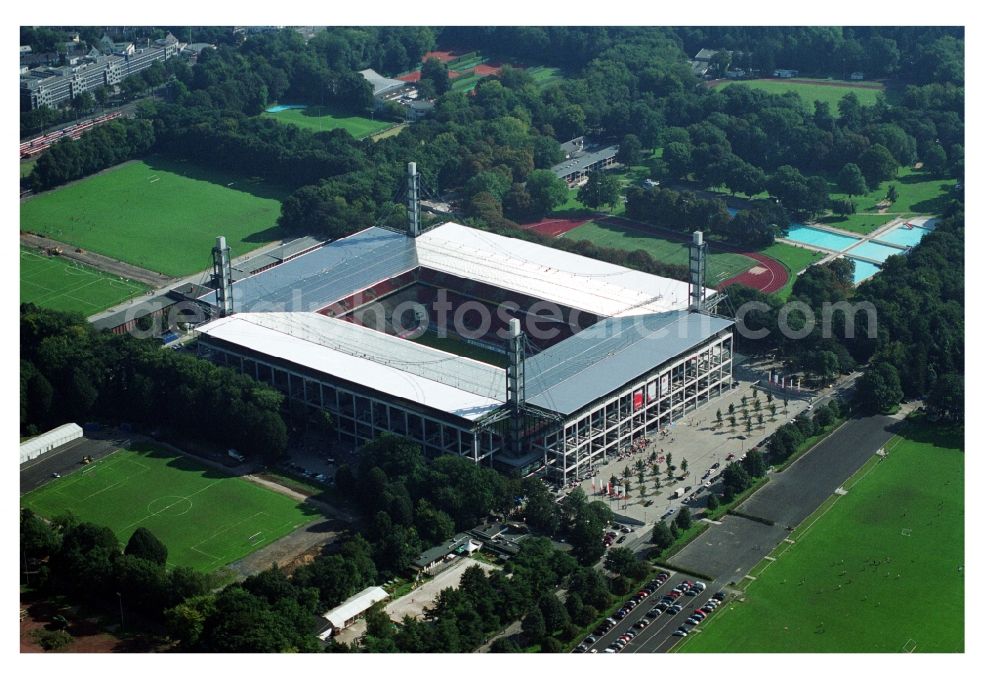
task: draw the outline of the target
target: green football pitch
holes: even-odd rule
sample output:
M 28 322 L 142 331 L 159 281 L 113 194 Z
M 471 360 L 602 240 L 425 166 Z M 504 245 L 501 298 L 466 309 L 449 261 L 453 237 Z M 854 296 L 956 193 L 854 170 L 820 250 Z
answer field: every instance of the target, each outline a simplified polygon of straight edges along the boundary
M 117 277 L 61 257 L 49 256 L 21 247 L 20 252 L 20 300 L 54 310 L 78 312 L 86 316 L 94 314 L 145 291 L 148 287 L 136 281 Z
M 878 93 L 883 89 L 879 86 L 868 86 L 864 87 L 854 86 L 850 83 L 839 83 L 835 81 L 826 82 L 820 81 L 814 82 L 792 82 L 777 80 L 748 80 L 728 82 L 719 86 L 720 89 L 729 86 L 737 84 L 779 95 L 788 92 L 796 92 L 806 105 L 808 111 L 812 112 L 814 101 L 822 101 L 830 104 L 830 111 L 835 117 L 839 115 L 838 106 L 839 101 L 848 93 L 855 93 L 861 105 L 869 106 L 874 104 Z
M 296 125 L 315 132 L 328 131 L 336 129 L 343 129 L 355 138 L 361 138 L 389 128 L 396 123 L 377 120 L 351 115 L 338 113 L 322 106 L 311 106 L 304 109 L 300 108 L 288 109 L 273 113 L 266 112 L 261 115 L 266 118 L 273 118 L 283 122 Z
M 181 162 L 156 157 L 122 164 L 77 182 L 31 197 L 20 205 L 21 229 L 43 234 L 57 240 L 171 276 L 183 276 L 211 267 L 211 249 L 218 235 L 226 236 L 234 258 L 281 237 L 276 224 L 285 192 L 263 184 L 257 179 L 239 177 Z
M 564 238 L 574 240 L 588 240 L 595 245 L 619 249 L 624 251 L 643 250 L 662 263 L 685 266 L 689 265 L 687 245 L 660 237 L 652 236 L 616 223 L 590 221 L 566 233 Z M 708 262 L 710 283 L 715 284 L 740 274 L 756 264 L 754 260 L 739 254 L 710 252 Z
M 152 444 L 136 444 L 129 450 L 120 450 L 68 476 L 54 480 L 22 497 L 21 505 L 45 517 L 71 512 L 82 520 L 110 527 L 123 544 L 139 526 L 149 529 L 168 548 L 168 566 L 186 566 L 208 572 L 241 558 L 319 517 L 315 510 L 246 480 L 228 475 Z
M 773 562 L 765 561 L 749 573 L 757 579 L 747 585 L 745 602 L 730 602 L 679 647 L 682 652 L 961 652 L 964 645 L 964 459 L 962 439 L 956 434 L 934 432 L 928 425 L 908 425 L 908 430 L 887 444 L 888 456 L 881 461 L 874 457 L 846 486 L 847 495 L 835 496 L 789 536 L 794 544 L 783 546 Z

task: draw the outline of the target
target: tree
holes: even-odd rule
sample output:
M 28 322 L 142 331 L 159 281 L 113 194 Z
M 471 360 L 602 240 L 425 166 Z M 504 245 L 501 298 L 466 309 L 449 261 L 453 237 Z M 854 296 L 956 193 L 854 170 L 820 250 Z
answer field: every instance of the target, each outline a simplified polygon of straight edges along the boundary
M 447 66 L 442 63 L 439 59 L 432 57 L 426 60 L 421 69 L 421 80 L 427 79 L 432 82 L 434 91 L 437 95 L 441 95 L 447 92 L 450 88 L 450 81 Z
M 922 154 L 922 159 L 924 167 L 931 175 L 938 176 L 943 176 L 947 170 L 948 164 L 948 158 L 944 149 L 940 144 L 935 142 L 927 145 Z
M 831 200 L 831 209 L 835 214 L 843 216 L 854 214 L 856 211 L 856 204 L 852 201 L 847 199 Z
M 620 197 L 620 185 L 617 178 L 603 171 L 597 171 L 590 174 L 586 183 L 579 189 L 577 197 L 581 203 L 593 209 L 597 209 L 604 204 L 613 209 Z
M 723 471 L 723 484 L 725 488 L 727 498 L 730 498 L 744 491 L 751 486 L 752 480 L 747 471 L 741 463 L 732 462 L 728 464 Z
M 899 165 L 897 161 L 886 147 L 880 144 L 875 144 L 866 150 L 858 159 L 858 165 L 869 187 L 878 186 L 881 182 L 895 177 Z
M 766 474 L 767 468 L 763 455 L 760 451 L 751 448 L 740 463 L 750 477 L 758 478 L 762 477 Z
M 717 409 L 716 416 L 716 421 L 719 426 L 721 426 L 723 422 L 723 417 L 721 409 Z
M 691 514 L 689 508 L 685 506 L 681 508 L 676 517 L 675 522 L 680 530 L 686 530 L 690 528 L 692 524 Z
M 618 161 L 629 167 L 639 163 L 642 158 L 642 145 L 638 137 L 633 134 L 626 134 L 619 145 L 619 150 L 617 156 Z
M 715 78 L 723 77 L 726 72 L 729 68 L 732 61 L 732 53 L 724 49 L 716 51 L 710 58 L 708 69 L 709 74 Z
M 538 607 L 543 617 L 547 634 L 551 636 L 559 633 L 566 629 L 570 623 L 570 618 L 566 608 L 559 600 L 552 591 L 542 595 L 539 601 Z
M 886 199 L 891 203 L 895 203 L 898 199 L 898 190 L 895 183 L 889 184 L 886 195 Z
M 902 399 L 903 395 L 898 372 L 895 366 L 885 361 L 880 360 L 873 363 L 858 382 L 858 393 L 863 409 L 872 413 L 884 413 L 889 411 Z
M 160 541 L 147 529 L 143 527 L 139 527 L 131 536 L 124 550 L 124 554 L 133 556 L 153 562 L 161 566 L 166 564 L 168 552 L 166 546 Z
M 955 422 L 962 422 L 964 418 L 964 378 L 959 374 L 949 373 L 938 379 L 926 400 L 929 411 L 933 417 L 939 417 L 945 420 Z
M 688 468 L 688 462 L 686 458 L 683 458 L 681 462 L 680 468 L 683 473 L 686 473 Z
M 25 556 L 33 558 L 44 558 L 58 551 L 60 543 L 60 536 L 51 526 L 29 509 L 22 509 L 20 513 L 20 544 Z
M 521 622 L 521 627 L 525 636 L 530 643 L 538 643 L 547 635 L 547 629 L 543 615 L 539 608 L 536 604 L 528 610 Z
M 604 564 L 605 568 L 612 573 L 623 576 L 632 578 L 636 577 L 637 568 L 641 567 L 634 551 L 626 547 L 612 547 L 608 551 Z
M 671 546 L 674 542 L 674 538 L 666 521 L 660 520 L 654 526 L 651 533 L 651 542 L 662 550 Z
M 715 493 L 709 493 L 707 500 L 707 506 L 709 510 L 713 510 L 719 508 L 719 501 Z
M 550 171 L 536 169 L 529 174 L 526 181 L 526 188 L 532 200 L 534 211 L 537 215 L 544 215 L 549 213 L 557 206 L 565 202 L 568 197 L 568 188 L 565 182 Z

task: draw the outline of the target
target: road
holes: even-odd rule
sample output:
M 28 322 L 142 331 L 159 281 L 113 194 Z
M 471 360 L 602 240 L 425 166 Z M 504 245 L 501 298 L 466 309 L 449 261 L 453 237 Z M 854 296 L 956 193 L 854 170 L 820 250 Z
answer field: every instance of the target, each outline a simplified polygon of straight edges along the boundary
M 699 597 L 685 597 L 685 610 L 675 616 L 663 615 L 655 620 L 624 648 L 622 652 L 665 652 L 678 641 L 671 633 L 685 622 L 691 611 L 729 583 L 738 581 L 782 541 L 790 531 L 812 513 L 850 476 L 892 437 L 899 420 L 889 415 L 850 419 L 784 471 L 772 474 L 771 480 L 740 507 L 739 511 L 744 514 L 773 521 L 773 525 L 730 514 L 693 541 L 667 563 L 702 573 L 715 579 L 705 581 L 708 587 Z M 662 595 L 681 580 L 699 578 L 683 573 L 673 573 L 667 583 L 644 601 L 610 632 L 594 644 L 600 652 L 648 612 Z M 626 545 L 641 554 L 648 548 L 649 533 Z M 734 594 L 728 591 L 728 603 Z

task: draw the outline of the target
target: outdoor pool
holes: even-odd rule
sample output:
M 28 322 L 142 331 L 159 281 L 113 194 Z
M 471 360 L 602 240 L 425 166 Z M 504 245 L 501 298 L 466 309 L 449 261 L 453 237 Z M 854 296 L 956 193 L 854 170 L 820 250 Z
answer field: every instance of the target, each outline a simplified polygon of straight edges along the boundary
M 873 276 L 880 271 L 880 267 L 870 262 L 849 257 L 855 264 L 854 273 L 854 277 L 853 279 L 855 286 Z
M 905 224 L 901 224 L 879 235 L 876 240 L 894 244 L 911 247 L 919 243 L 924 236 L 930 232 L 929 229 L 917 226 L 907 228 Z
M 297 109 L 304 109 L 308 107 L 306 105 L 294 104 L 282 104 L 280 105 L 276 105 L 266 109 L 265 112 L 270 113 L 276 113 L 281 112 L 286 110 Z
M 873 241 L 867 241 L 851 249 L 849 253 L 852 255 L 862 256 L 880 262 L 884 262 L 889 256 L 901 254 L 905 253 L 905 251 L 896 247 L 887 246 Z
M 843 251 L 857 243 L 859 239 L 855 237 L 835 233 L 797 223 L 791 223 L 786 238 L 793 241 L 835 251 Z

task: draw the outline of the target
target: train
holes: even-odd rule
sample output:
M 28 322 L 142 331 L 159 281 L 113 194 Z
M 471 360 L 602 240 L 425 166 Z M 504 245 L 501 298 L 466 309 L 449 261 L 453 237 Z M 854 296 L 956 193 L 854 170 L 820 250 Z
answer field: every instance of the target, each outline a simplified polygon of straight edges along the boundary
M 53 144 L 65 138 L 76 139 L 86 132 L 95 127 L 115 119 L 123 117 L 124 113 L 120 111 L 116 111 L 78 122 L 21 143 L 20 148 L 20 159 L 27 159 L 35 156 L 43 152 Z

